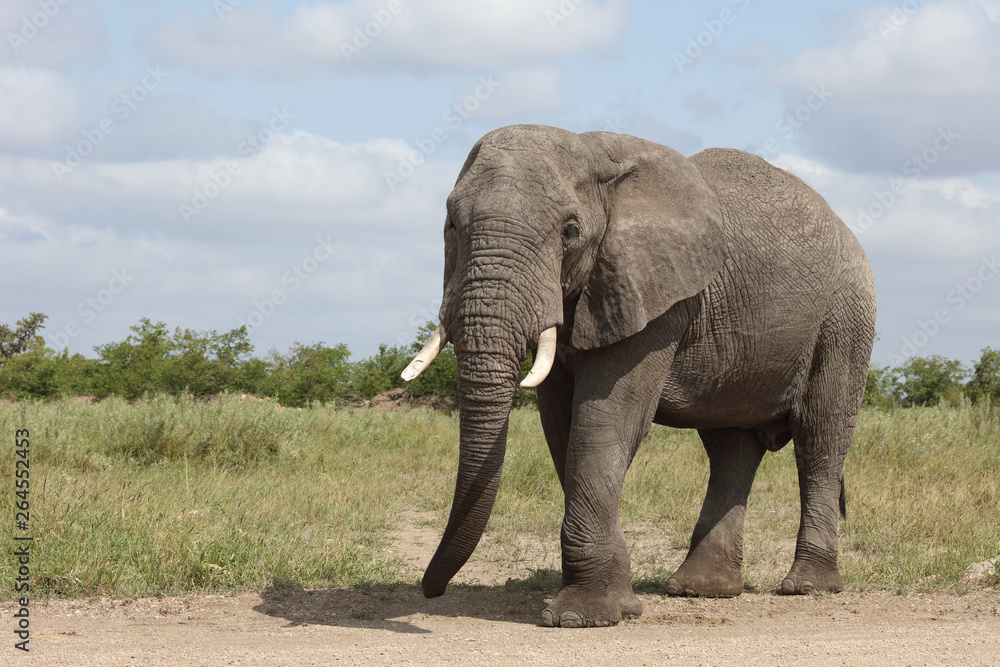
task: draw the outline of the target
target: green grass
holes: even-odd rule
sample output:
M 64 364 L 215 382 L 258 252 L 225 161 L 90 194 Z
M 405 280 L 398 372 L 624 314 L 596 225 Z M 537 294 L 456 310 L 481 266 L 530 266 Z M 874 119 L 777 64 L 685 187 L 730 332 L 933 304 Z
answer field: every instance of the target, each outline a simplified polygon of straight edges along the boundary
M 847 463 L 848 487 L 853 493 L 852 511 L 841 532 L 844 567 L 848 582 L 856 587 L 919 590 L 953 586 L 960 580 L 967 565 L 1000 555 L 1000 406 L 912 409 L 893 412 L 865 412 Z
M 13 543 L 13 430 L 28 427 L 31 432 L 32 583 L 34 596 L 143 595 L 298 587 L 359 587 L 413 585 L 415 578 L 389 548 L 393 530 L 407 520 L 407 511 L 430 513 L 432 530 L 441 532 L 449 510 L 457 460 L 458 417 L 418 410 L 393 414 L 326 408 L 278 411 L 270 404 L 229 400 L 213 405 L 160 397 L 131 405 L 116 399 L 94 404 L 71 402 L 0 404 L 0 431 L 10 446 L 0 460 L 8 517 L 0 522 L 0 539 Z M 1000 554 L 1000 408 L 967 406 L 863 412 L 847 465 L 848 519 L 841 522 L 841 569 L 849 589 L 934 590 L 958 588 L 966 566 Z M 707 462 L 696 433 L 655 427 L 633 462 L 620 509 L 638 590 L 657 591 L 683 557 L 707 482 Z M 556 581 L 547 564 L 527 562 L 524 544 L 541 544 L 556 554 L 563 500 L 534 409 L 521 409 L 512 414 L 506 466 L 496 507 L 477 557 L 525 562 L 522 586 L 552 586 Z M 792 447 L 765 457 L 748 504 L 744 571 L 748 590 L 771 590 L 790 566 L 798 520 L 798 493 Z M 3 599 L 13 597 L 14 560 L 0 559 Z

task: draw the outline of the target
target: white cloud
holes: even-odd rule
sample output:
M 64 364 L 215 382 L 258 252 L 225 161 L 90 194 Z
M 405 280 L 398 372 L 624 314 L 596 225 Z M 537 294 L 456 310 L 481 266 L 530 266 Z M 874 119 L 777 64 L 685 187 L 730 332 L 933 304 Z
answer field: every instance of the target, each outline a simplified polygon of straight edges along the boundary
M 819 83 L 829 86 L 842 95 L 886 98 L 904 95 L 915 95 L 931 98 L 961 94 L 1000 93 L 1000 75 L 992 65 L 1000 55 L 1000 46 L 993 38 L 1000 26 L 990 21 L 988 14 L 980 3 L 944 0 L 940 2 L 928 2 L 909 16 L 903 10 L 884 7 L 860 13 L 850 35 L 831 46 L 804 50 L 791 63 L 774 73 L 774 79 L 806 88 Z
M 426 0 L 417 4 L 406 0 L 355 0 L 339 3 L 323 2 L 297 8 L 292 16 L 284 20 L 259 7 L 239 8 L 219 18 L 196 19 L 184 14 L 154 28 L 145 40 L 145 49 L 159 62 L 206 70 L 247 70 L 270 75 L 291 74 L 299 75 L 366 70 L 411 71 L 418 72 L 517 66 L 563 55 L 607 49 L 616 45 L 623 38 L 627 16 L 627 0 L 544 0 L 494 0 L 472 3 L 461 0 Z
M 413 199 L 441 193 L 438 181 L 455 175 L 442 176 L 442 170 L 449 171 L 454 166 L 431 162 L 418 166 L 393 194 L 384 174 L 397 172 L 398 164 L 415 152 L 402 140 L 379 139 L 345 145 L 301 130 L 265 136 L 256 146 L 248 143 L 229 156 L 189 160 L 178 159 L 137 162 L 112 162 L 86 161 L 60 179 L 52 165 L 36 160 L 18 161 L 7 173 L 39 188 L 60 187 L 62 194 L 110 199 L 124 198 L 163 203 L 176 219 L 180 203 L 195 205 L 195 192 L 201 192 L 208 200 L 204 214 L 195 214 L 195 219 L 213 218 L 243 225 L 234 211 L 283 211 L 292 207 L 312 221 L 316 214 L 340 216 L 353 212 L 412 205 Z M 0 162 L 0 184 L 4 171 Z
M 24 240 L 41 238 L 51 240 L 51 225 L 44 221 L 30 215 L 18 216 L 3 208 L 0 208 L 0 242 L 20 242 Z
M 559 112 L 563 105 L 561 90 L 565 70 L 561 68 L 518 68 L 510 71 L 503 75 L 496 90 L 486 98 L 475 111 L 477 119 L 498 119 L 507 120 L 528 114 Z M 478 100 L 477 89 L 460 90 L 455 103 L 460 105 L 474 97 Z
M 53 65 L 92 56 L 98 53 L 105 40 L 105 28 L 96 6 L 91 3 L 52 0 L 46 3 L 35 0 L 5 0 L 0 6 L 0 35 L 5 43 L 0 48 L 0 64 L 9 63 L 44 65 Z
M 0 67 L 0 147 L 33 147 L 46 145 L 69 128 L 78 111 L 79 105 L 73 85 L 54 71 L 19 67 Z
M 107 116 L 115 126 L 96 151 L 94 156 L 101 160 L 116 161 L 204 158 L 235 153 L 240 143 L 261 130 L 262 124 L 242 117 L 221 115 L 194 96 L 171 94 L 155 94 L 139 104 L 134 112 L 125 117 L 110 111 Z M 95 129 L 99 121 L 93 120 L 88 126 Z M 119 104 L 115 108 L 120 111 L 126 107 Z
M 178 206 L 191 203 L 194 190 L 205 192 L 234 157 L 125 162 L 88 160 L 59 182 L 49 161 L 0 156 L 0 192 L 10 193 L 0 211 L 0 242 L 5 253 L 5 276 L 33 275 L 3 306 L 15 318 L 33 310 L 51 315 L 45 338 L 71 330 L 78 333 L 65 340 L 71 350 L 91 354 L 92 345 L 123 339 L 141 315 L 186 328 L 227 330 L 237 326 L 278 289 L 287 297 L 252 337 L 260 355 L 273 345 L 284 350 L 294 341 L 347 342 L 353 351 L 366 355 L 415 331 L 410 315 L 418 313 L 422 324 L 431 299 L 440 295 L 444 201 L 461 164 L 428 161 L 392 192 L 383 176 L 414 153 L 404 141 L 386 138 L 347 145 L 299 130 L 276 134 L 256 155 L 237 155 L 239 171 L 209 199 L 208 205 L 186 225 Z M 132 275 L 128 287 L 95 314 L 79 304 L 104 293 L 114 270 Z M 316 250 L 320 241 L 337 251 L 321 253 L 323 259 L 298 286 L 288 273 Z
M 968 173 L 1000 167 L 1000 132 L 996 130 L 995 111 L 1000 101 L 1000 16 L 996 4 L 962 0 L 942 0 L 922 3 L 915 11 L 883 6 L 860 13 L 834 44 L 802 51 L 791 63 L 771 73 L 770 80 L 784 89 L 789 110 L 803 103 L 817 85 L 832 91 L 831 99 L 802 127 L 803 143 L 842 167 L 873 170 L 895 170 L 912 155 L 925 149 L 940 128 L 952 127 L 962 137 L 950 155 L 937 166 L 935 174 Z

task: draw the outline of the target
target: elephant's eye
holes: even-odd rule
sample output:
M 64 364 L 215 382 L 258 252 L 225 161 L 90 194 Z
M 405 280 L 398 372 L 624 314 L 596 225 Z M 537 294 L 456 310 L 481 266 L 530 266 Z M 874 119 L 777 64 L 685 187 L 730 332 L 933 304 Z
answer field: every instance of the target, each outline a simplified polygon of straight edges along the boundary
M 570 221 L 565 224 L 563 228 L 562 237 L 565 242 L 572 242 L 579 238 L 580 234 L 580 229 L 579 224 L 575 221 Z

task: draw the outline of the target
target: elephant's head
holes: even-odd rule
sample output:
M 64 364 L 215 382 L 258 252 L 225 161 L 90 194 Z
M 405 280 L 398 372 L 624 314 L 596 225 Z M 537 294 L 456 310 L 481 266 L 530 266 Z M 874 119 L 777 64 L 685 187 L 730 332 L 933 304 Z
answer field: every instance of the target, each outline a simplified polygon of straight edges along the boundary
M 672 305 L 703 290 L 721 270 L 725 255 L 720 204 L 696 168 L 676 151 L 635 137 L 600 132 L 579 134 L 544 126 L 510 126 L 489 133 L 474 146 L 446 203 L 444 295 L 439 329 L 403 375 L 408 380 L 416 377 L 447 340 L 453 341 L 458 362 L 461 436 L 458 478 L 448 527 L 422 581 L 426 596 L 438 596 L 474 551 L 492 511 L 504 458 L 508 419 L 520 364 L 530 349 L 536 349 L 535 367 L 524 383 L 532 387 L 543 381 L 551 366 L 556 338 L 577 350 L 610 345 L 642 330 L 648 322 L 666 312 Z

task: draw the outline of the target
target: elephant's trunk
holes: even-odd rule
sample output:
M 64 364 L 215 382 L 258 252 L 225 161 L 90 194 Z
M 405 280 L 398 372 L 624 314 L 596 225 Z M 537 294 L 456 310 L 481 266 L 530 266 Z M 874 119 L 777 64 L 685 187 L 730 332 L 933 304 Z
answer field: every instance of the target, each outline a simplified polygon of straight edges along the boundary
M 515 377 L 500 385 L 485 385 L 481 379 L 474 377 L 460 380 L 460 445 L 459 466 L 454 497 L 448 524 L 440 544 L 423 577 L 423 593 L 428 598 L 442 595 L 448 583 L 473 553 L 481 537 L 491 513 L 497 493 L 505 454 L 508 424 L 514 389 Z
M 491 513 L 498 489 L 505 454 L 508 424 L 519 368 L 519 359 L 525 346 L 514 320 L 502 319 L 493 313 L 486 313 L 481 299 L 469 299 L 464 308 L 478 312 L 460 314 L 451 320 L 457 361 L 460 402 L 460 454 L 455 493 L 448 524 L 440 544 L 425 573 L 422 586 L 425 597 L 435 597 L 443 594 L 448 583 L 473 553 L 481 537 Z

